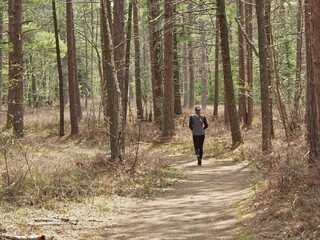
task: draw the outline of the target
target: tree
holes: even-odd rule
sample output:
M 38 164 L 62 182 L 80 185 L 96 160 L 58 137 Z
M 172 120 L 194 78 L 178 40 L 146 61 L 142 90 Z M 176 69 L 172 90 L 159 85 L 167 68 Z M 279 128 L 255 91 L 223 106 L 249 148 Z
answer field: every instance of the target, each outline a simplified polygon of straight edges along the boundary
M 54 0 L 52 0 L 52 4 L 53 18 L 55 34 L 56 49 L 57 59 L 57 63 L 59 78 L 59 85 L 60 113 L 60 122 L 59 127 L 60 125 L 59 135 L 62 136 L 64 135 L 64 102 L 63 79 L 62 68 L 60 51 L 59 36 L 58 28 L 58 24 L 56 10 L 56 1 Z
M 107 106 L 105 106 L 107 114 L 107 122 L 109 123 L 110 135 L 109 133 L 110 138 L 111 160 L 115 161 L 116 159 L 122 160 L 122 149 L 124 148 L 122 145 L 122 129 L 120 125 L 122 121 L 122 107 L 121 92 L 118 80 L 114 55 L 114 48 L 113 44 L 111 28 L 112 24 L 111 15 L 111 5 L 109 0 L 101 0 L 101 35 L 103 70 L 103 87 L 105 88 L 105 92 L 107 96 L 102 96 L 105 98 L 104 103 L 107 103 Z
M 252 24 L 253 16 L 252 18 L 253 13 L 252 8 L 252 0 L 248 0 L 245 5 L 245 16 L 246 14 L 245 21 L 246 31 L 248 38 L 249 41 L 246 42 L 247 58 L 247 69 L 246 67 L 247 73 L 247 108 L 246 125 L 248 129 L 252 129 L 253 111 L 254 102 L 253 99 L 253 48 L 250 42 L 252 42 L 253 36 L 253 28 Z
M 163 134 L 166 136 L 173 134 L 175 129 L 174 112 L 174 70 L 173 68 L 174 64 L 173 60 L 174 58 L 173 54 L 174 46 L 173 23 L 173 8 L 174 0 L 165 0 L 164 5 L 164 14 L 165 18 L 164 31 L 164 63 L 165 61 L 164 68 L 164 111 L 163 115 L 164 117 L 164 121 Z
M 188 58 L 189 76 L 189 109 L 192 109 L 194 106 L 194 84 L 195 80 L 194 67 L 193 45 L 193 42 L 190 30 L 188 33 L 190 34 L 190 39 L 188 43 Z M 192 11 L 193 7 L 193 3 L 191 1 L 188 6 L 189 16 L 188 14 L 189 25 L 192 25 L 193 23 L 193 16 Z
M 3 50 L 1 46 L 0 51 L 0 112 L 2 109 L 2 91 L 3 73 Z M 4 5 L 0 4 L 0 45 L 3 45 L 3 6 Z
M 9 77 L 8 100 L 8 108 L 7 123 L 9 127 L 13 126 L 13 131 L 14 135 L 18 138 L 22 138 L 24 135 L 24 111 L 23 100 L 24 102 L 23 93 L 24 95 L 23 86 L 24 88 L 23 79 L 23 71 L 22 64 L 23 64 L 22 55 L 22 0 L 8 0 L 9 6 L 9 43 L 11 46 L 9 53 Z
M 245 47 L 243 34 L 239 25 L 238 36 L 238 45 L 239 65 L 239 111 L 238 109 L 239 115 L 239 120 L 243 122 L 243 126 L 246 127 L 246 118 L 247 112 L 246 105 L 245 84 L 245 54 L 244 49 Z M 238 20 L 242 27 L 244 24 L 244 13 L 243 4 L 242 0 L 238 0 L 237 2 L 238 8 Z
M 177 115 L 181 115 L 182 113 L 181 95 L 180 90 L 180 77 L 179 60 L 179 56 L 178 51 L 179 53 L 178 47 L 177 32 L 176 21 L 174 20 L 172 20 L 174 25 L 176 25 L 172 28 L 174 28 L 174 48 L 173 52 L 174 64 L 174 113 Z M 176 12 L 176 6 L 174 6 L 173 13 L 175 16 Z
M 73 7 L 72 0 L 67 0 L 66 5 L 67 32 L 68 59 L 68 73 L 69 93 L 70 111 L 71 131 L 71 135 L 79 134 L 78 115 L 77 109 L 76 92 L 76 67 L 75 69 L 76 63 L 75 49 L 74 42 L 75 44 L 74 34 L 73 11 Z
M 228 28 L 225 9 L 225 0 L 217 0 L 217 5 L 219 16 L 220 33 L 221 39 L 221 46 L 223 66 L 224 79 L 224 83 L 226 98 L 228 109 L 229 120 L 232 138 L 232 145 L 235 147 L 243 142 L 240 130 L 237 111 L 236 108 L 235 98 L 234 94 L 233 81 L 231 69 L 230 53 L 229 49 Z
M 202 108 L 205 109 L 206 109 L 207 103 L 207 97 L 208 93 L 207 88 L 207 80 L 208 76 L 207 71 L 207 66 L 206 41 L 206 37 L 205 22 L 204 20 L 200 20 L 200 27 L 199 29 L 200 33 L 200 38 L 201 54 L 201 58 L 200 69 L 201 73 L 202 91 Z
M 320 61 L 319 57 L 320 51 L 320 7 L 318 1 L 312 0 L 307 0 L 305 5 L 306 9 L 305 13 L 306 23 L 306 29 L 307 65 L 307 110 L 308 134 L 309 156 L 309 160 L 311 164 L 315 164 L 319 161 L 320 153 L 320 110 L 319 106 L 320 102 L 319 94 L 318 90 L 320 86 Z
M 143 118 L 142 94 L 141 81 L 141 69 L 140 58 L 141 60 L 140 51 L 139 30 L 139 22 L 138 7 L 137 0 L 134 0 L 133 7 L 133 12 L 134 32 L 134 39 L 135 59 L 135 73 L 136 99 L 137 115 L 138 119 L 142 120 Z
M 266 35 L 265 18 L 264 9 L 264 5 L 263 0 L 256 0 L 256 8 L 258 28 L 259 57 L 260 67 L 259 66 L 260 73 L 261 95 L 261 103 L 262 125 L 262 151 L 266 152 L 271 150 L 271 127 L 270 114 L 269 91 L 269 86 L 270 80 L 269 82 L 268 68 L 267 55 L 266 48 L 267 50 Z
M 219 29 L 219 18 L 217 13 L 215 21 L 216 22 L 215 37 L 215 47 L 214 70 L 214 105 L 213 116 L 218 116 L 219 98 L 219 56 L 220 46 L 219 48 L 220 43 L 219 38 L 220 40 Z M 217 12 L 218 14 L 218 10 L 216 10 Z
M 160 10 L 160 6 L 161 0 L 147 0 L 148 8 L 148 19 L 149 31 L 150 53 L 151 74 L 152 82 L 153 105 L 154 113 L 154 118 L 157 123 L 160 127 L 162 123 L 163 103 L 163 68 L 162 70 L 163 62 L 163 58 L 162 51 L 163 53 L 162 42 L 162 36 L 161 32 L 160 23 L 161 19 L 159 17 L 161 13 Z

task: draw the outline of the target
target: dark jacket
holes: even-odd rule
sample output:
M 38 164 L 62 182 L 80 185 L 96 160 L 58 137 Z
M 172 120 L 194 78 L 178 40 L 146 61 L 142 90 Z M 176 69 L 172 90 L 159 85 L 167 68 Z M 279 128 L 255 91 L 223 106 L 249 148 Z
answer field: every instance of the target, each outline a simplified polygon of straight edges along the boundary
M 205 135 L 205 131 L 204 131 L 208 126 L 208 124 L 205 116 L 204 115 L 200 115 L 200 117 L 195 113 L 191 115 L 190 114 L 189 121 L 189 127 L 192 131 L 193 135 L 198 136 Z

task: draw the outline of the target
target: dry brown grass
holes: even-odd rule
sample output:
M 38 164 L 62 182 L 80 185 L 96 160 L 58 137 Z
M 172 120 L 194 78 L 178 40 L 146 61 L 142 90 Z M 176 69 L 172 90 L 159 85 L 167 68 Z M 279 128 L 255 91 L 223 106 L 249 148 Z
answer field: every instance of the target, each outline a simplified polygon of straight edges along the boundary
M 245 144 L 235 151 L 239 153 L 238 158 L 248 161 L 252 167 L 252 172 L 254 177 L 253 186 L 254 193 L 252 198 L 248 204 L 253 217 L 248 222 L 248 228 L 254 235 L 253 239 L 320 239 L 320 207 L 319 203 L 320 193 L 319 187 L 320 182 L 319 167 L 310 168 L 307 157 L 307 150 L 305 138 L 305 133 L 303 129 L 296 133 L 289 146 L 285 140 L 282 125 L 275 121 L 276 138 L 272 140 L 273 148 L 270 154 L 261 154 L 260 129 L 253 130 L 245 134 Z

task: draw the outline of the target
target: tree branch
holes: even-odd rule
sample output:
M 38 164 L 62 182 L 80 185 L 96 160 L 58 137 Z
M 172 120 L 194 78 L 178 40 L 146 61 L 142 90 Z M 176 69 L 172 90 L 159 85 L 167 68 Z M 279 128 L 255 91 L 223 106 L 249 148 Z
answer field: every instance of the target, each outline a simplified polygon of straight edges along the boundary
M 240 29 L 246 40 L 252 47 L 256 56 L 257 56 L 258 58 L 259 54 L 253 43 L 249 38 L 243 27 L 240 22 L 238 18 L 236 16 L 235 19 Z

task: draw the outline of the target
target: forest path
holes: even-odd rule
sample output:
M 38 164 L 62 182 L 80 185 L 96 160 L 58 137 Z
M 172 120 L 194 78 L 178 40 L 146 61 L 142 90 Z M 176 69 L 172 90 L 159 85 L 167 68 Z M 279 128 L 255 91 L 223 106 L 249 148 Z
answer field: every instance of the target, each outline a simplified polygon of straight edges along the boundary
M 177 156 L 170 159 L 173 167 L 180 169 L 186 174 L 186 179 L 177 184 L 172 191 L 169 191 L 159 198 L 146 201 L 130 212 L 121 217 L 116 223 L 104 229 L 100 236 L 103 239 L 118 239 L 161 240 L 190 239 L 195 240 L 236 239 L 237 230 L 239 230 L 240 223 L 237 214 L 237 204 L 248 196 L 249 174 L 243 163 L 236 163 L 229 159 L 218 160 L 212 158 L 203 160 L 203 166 L 197 166 L 195 159 L 185 156 Z

